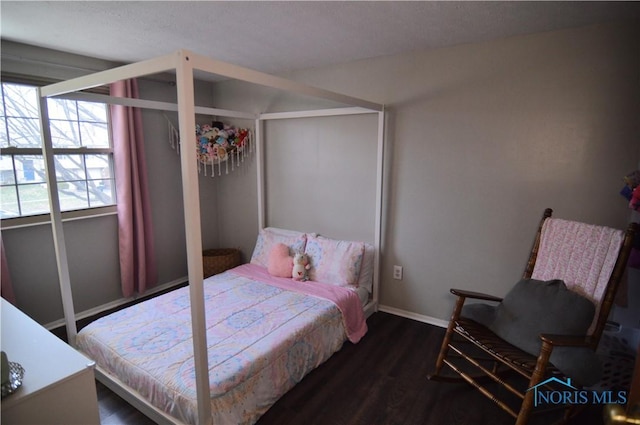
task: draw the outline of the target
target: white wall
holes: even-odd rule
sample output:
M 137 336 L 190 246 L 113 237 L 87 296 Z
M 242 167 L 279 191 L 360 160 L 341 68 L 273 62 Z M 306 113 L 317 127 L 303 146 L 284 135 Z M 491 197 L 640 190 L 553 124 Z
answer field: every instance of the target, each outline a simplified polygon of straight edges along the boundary
M 630 213 L 620 194 L 623 176 L 636 168 L 640 156 L 639 132 L 640 98 L 639 63 L 640 32 L 629 26 L 606 25 L 540 34 L 362 61 L 292 73 L 292 79 L 386 104 L 389 110 L 385 231 L 380 304 L 414 314 L 447 320 L 454 300 L 447 290 L 455 286 L 502 295 L 518 280 L 524 268 L 536 227 L 545 207 L 553 207 L 557 216 L 624 228 Z M 314 168 L 320 142 L 297 145 L 295 153 L 301 162 Z M 216 86 L 217 98 L 232 104 L 245 93 L 234 82 Z M 323 180 L 329 181 L 342 164 L 328 165 L 313 180 L 293 181 L 292 193 L 308 182 L 314 188 Z M 290 154 L 271 158 L 267 179 L 292 166 Z M 353 214 L 331 207 L 325 211 L 338 234 L 344 219 Z M 277 225 L 299 227 L 300 209 L 277 219 Z M 278 100 L 269 91 L 250 100 L 259 108 L 265 108 Z M 404 265 L 404 279 L 398 282 L 390 278 L 393 264 Z M 366 205 L 367 195 L 355 184 L 348 186 L 356 200 Z M 358 131 L 351 129 L 343 139 L 364 143 Z M 285 194 L 288 189 L 279 186 L 276 193 Z M 300 174 L 304 166 L 292 165 Z M 367 171 L 359 164 L 358 174 Z

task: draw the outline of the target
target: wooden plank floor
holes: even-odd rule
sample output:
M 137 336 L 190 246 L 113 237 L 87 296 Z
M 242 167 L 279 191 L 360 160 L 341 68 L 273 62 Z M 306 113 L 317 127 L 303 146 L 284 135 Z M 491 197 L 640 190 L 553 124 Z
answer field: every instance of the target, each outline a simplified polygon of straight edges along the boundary
M 468 384 L 450 384 L 427 381 L 426 376 L 432 369 L 445 329 L 378 311 L 368 319 L 369 332 L 357 345 L 347 343 L 325 363 L 305 377 L 299 384 L 286 394 L 259 419 L 258 425 L 281 425 L 285 424 L 328 425 L 420 424 L 425 425 L 512 425 L 514 420 Z M 154 423 L 98 382 L 98 395 L 102 424 L 144 425 Z M 602 407 L 591 406 L 573 420 L 570 425 L 603 425 Z M 546 425 L 552 423 L 557 415 L 532 419 L 530 425 Z

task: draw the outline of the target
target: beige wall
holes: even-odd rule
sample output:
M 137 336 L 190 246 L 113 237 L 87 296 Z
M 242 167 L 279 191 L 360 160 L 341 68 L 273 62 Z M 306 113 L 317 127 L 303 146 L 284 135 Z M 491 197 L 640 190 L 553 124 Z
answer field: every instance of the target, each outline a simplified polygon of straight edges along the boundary
M 640 86 L 639 31 L 629 27 L 597 26 L 369 60 L 298 72 L 290 76 L 300 81 L 386 104 L 389 110 L 385 174 L 385 224 L 380 301 L 388 309 L 423 318 L 447 319 L 452 305 L 449 287 L 465 287 L 501 295 L 517 280 L 523 268 L 537 222 L 545 206 L 554 208 L 557 216 L 623 227 L 631 214 L 619 193 L 624 175 L 637 167 L 640 159 Z M 371 240 L 375 191 L 371 117 L 343 118 L 267 123 L 268 224 L 322 232 L 333 237 Z M 154 210 L 163 282 L 185 275 L 180 185 L 175 182 L 180 164 L 168 164 L 175 154 L 164 150 L 164 123 L 159 112 L 146 112 L 145 117 L 153 202 L 160 207 Z M 246 259 L 251 253 L 257 232 L 255 158 L 243 169 L 219 180 L 201 181 L 203 220 L 208 220 L 203 240 L 211 245 L 241 247 Z M 3 232 L 10 265 L 24 265 L 14 278 L 24 309 L 43 323 L 61 318 L 59 306 L 53 301 L 57 292 L 55 268 L 47 276 L 28 274 L 29 254 L 36 254 L 47 271 L 54 265 L 49 230 L 44 227 Z M 78 266 L 76 306 L 80 311 L 119 297 L 114 218 L 106 218 L 97 225 L 73 224 L 87 239 L 98 240 L 112 234 L 107 243 L 75 256 L 72 262 L 91 264 L 91 257 L 97 258 L 104 284 Z M 224 83 L 214 88 L 212 106 L 259 111 L 283 109 L 293 103 L 305 109 L 315 105 L 306 99 L 291 99 L 270 91 Z M 404 266 L 404 280 L 396 281 L 390 277 L 393 264 Z M 147 85 L 144 89 L 164 100 L 162 89 Z M 65 56 L 52 54 L 46 60 L 66 60 Z
M 629 28 L 592 27 L 578 30 L 555 32 L 480 44 L 353 63 L 299 74 L 305 81 L 385 103 L 392 111 L 387 222 L 382 271 L 381 304 L 440 319 L 448 318 L 452 302 L 449 287 L 466 287 L 502 295 L 515 283 L 523 269 L 537 222 L 545 206 L 554 208 L 557 216 L 591 221 L 612 226 L 624 226 L 630 213 L 619 194 L 622 176 L 636 168 L 640 154 L 640 64 L 639 59 L 640 33 Z M 393 264 L 404 265 L 405 278 L 401 283 L 390 278 Z
M 548 33 L 362 61 L 293 73 L 292 79 L 386 104 L 389 110 L 386 168 L 385 223 L 380 304 L 405 313 L 443 320 L 448 318 L 453 300 L 447 289 L 461 286 L 502 296 L 518 279 L 524 267 L 535 229 L 545 207 L 553 207 L 557 216 L 623 227 L 631 214 L 619 193 L 624 175 L 637 167 L 640 156 L 640 87 L 639 32 L 633 28 L 608 25 Z M 277 143 L 295 146 L 296 161 L 289 154 L 269 157 L 267 179 L 274 179 L 281 170 L 295 170 L 302 176 L 307 167 L 315 168 L 323 142 L 299 143 L 285 137 L 285 130 L 279 128 Z M 345 164 L 325 160 L 312 180 L 293 181 L 289 175 L 291 193 L 300 193 L 303 187 L 318 188 L 320 181 L 331 181 L 333 173 Z M 330 216 L 334 227 L 322 230 L 340 238 L 345 218 L 362 213 L 356 208 L 344 212 L 334 205 L 324 209 L 320 222 Z M 279 210 L 275 225 L 301 227 L 302 208 Z M 241 103 L 233 93 L 243 93 L 234 83 L 217 87 L 216 98 L 230 105 Z M 264 108 L 281 100 L 268 92 L 250 100 L 256 108 Z M 357 205 L 368 205 L 369 193 L 345 182 Z M 363 148 L 367 145 L 359 129 L 352 129 L 342 137 Z M 351 174 L 370 176 L 370 164 L 358 161 L 349 165 Z M 390 277 L 394 263 L 404 266 L 404 280 L 396 281 Z M 280 179 L 271 192 L 281 197 L 288 179 Z M 312 139 L 316 136 L 293 129 L 300 124 L 292 122 L 289 132 Z

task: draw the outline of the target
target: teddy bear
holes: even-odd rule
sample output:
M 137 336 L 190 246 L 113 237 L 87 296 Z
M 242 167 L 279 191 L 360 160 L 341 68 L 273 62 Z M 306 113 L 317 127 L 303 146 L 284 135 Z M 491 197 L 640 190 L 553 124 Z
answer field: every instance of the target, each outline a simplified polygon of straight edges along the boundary
M 303 253 L 296 253 L 293 258 L 293 265 L 292 276 L 293 280 L 300 281 L 307 281 L 308 279 L 307 272 L 310 268 L 309 260 L 307 255 Z

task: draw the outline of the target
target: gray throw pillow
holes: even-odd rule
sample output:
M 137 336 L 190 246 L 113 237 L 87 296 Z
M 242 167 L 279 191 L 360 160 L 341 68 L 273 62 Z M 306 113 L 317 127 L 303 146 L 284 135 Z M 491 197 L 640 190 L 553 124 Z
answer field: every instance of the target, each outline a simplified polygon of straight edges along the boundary
M 517 283 L 498 305 L 472 304 L 464 306 L 461 315 L 484 325 L 506 341 L 528 353 L 537 356 L 542 344 L 539 335 L 543 333 L 567 335 L 586 335 L 595 314 L 595 306 L 590 300 L 568 289 L 562 280 L 541 281 L 533 279 L 524 279 Z M 598 382 L 602 375 L 602 367 L 594 351 L 584 347 L 558 347 L 553 350 L 550 361 L 556 368 L 579 384 L 589 386 Z

